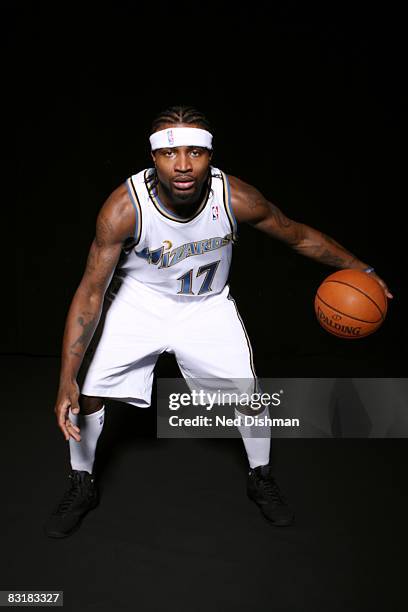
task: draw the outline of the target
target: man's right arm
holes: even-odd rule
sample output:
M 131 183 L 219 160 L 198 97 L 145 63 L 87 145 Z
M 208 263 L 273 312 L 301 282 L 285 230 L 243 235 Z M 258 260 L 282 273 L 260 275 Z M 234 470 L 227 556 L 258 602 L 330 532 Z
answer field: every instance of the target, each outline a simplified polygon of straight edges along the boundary
M 98 215 L 96 225 L 96 233 L 90 249 L 84 274 L 71 302 L 66 321 L 63 339 L 62 356 L 58 397 L 55 409 L 59 425 L 68 440 L 69 434 L 65 426 L 65 419 L 70 406 L 75 413 L 79 410 L 78 401 L 79 391 L 76 382 L 76 378 L 86 350 L 93 336 L 101 316 L 104 296 L 107 288 L 111 280 L 125 240 L 134 235 L 135 221 L 135 211 L 127 191 L 126 185 L 120 185 L 109 197 L 103 205 Z

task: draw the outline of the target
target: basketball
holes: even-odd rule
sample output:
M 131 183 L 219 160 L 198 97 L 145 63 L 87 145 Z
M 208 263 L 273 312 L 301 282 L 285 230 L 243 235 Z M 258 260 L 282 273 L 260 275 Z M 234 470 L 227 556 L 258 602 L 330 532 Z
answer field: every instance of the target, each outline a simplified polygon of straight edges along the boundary
M 338 337 L 349 339 L 363 338 L 377 330 L 384 321 L 387 310 L 387 298 L 381 285 L 367 273 L 351 269 L 345 269 L 336 272 L 327 277 L 317 290 L 314 303 L 316 316 L 320 324 L 325 330 Z

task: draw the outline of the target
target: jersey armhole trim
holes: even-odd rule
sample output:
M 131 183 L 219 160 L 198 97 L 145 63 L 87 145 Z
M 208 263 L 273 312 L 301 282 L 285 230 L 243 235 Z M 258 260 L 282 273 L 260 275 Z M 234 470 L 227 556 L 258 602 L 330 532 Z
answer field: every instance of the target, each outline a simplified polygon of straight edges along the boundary
M 131 177 L 126 180 L 126 186 L 131 200 L 134 206 L 136 215 L 135 231 L 134 240 L 135 240 L 134 247 L 138 244 L 140 240 L 142 229 L 142 211 L 138 196 L 134 185 Z
M 230 224 L 233 242 L 237 242 L 236 241 L 238 237 L 237 228 L 238 228 L 237 221 L 235 215 L 233 211 L 231 200 L 231 193 L 229 181 L 227 175 L 222 171 L 221 171 L 223 182 L 223 195 L 224 205 Z

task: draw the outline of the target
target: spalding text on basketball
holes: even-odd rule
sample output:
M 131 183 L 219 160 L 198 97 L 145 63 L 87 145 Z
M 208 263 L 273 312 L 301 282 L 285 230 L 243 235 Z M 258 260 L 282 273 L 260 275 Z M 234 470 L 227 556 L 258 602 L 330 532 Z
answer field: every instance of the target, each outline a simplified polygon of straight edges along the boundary
M 325 325 L 333 328 L 340 332 L 350 335 L 358 336 L 361 331 L 361 327 L 354 327 L 349 325 L 345 325 L 337 322 L 330 318 L 318 307 L 318 317 Z

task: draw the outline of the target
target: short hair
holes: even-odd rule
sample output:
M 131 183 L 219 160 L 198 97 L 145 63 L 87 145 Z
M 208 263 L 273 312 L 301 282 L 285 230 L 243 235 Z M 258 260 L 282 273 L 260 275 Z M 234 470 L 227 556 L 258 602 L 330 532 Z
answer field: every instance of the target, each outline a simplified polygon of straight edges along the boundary
M 167 124 L 197 124 L 202 128 L 212 133 L 212 129 L 210 123 L 203 113 L 191 106 L 176 105 L 178 106 L 172 106 L 159 113 L 153 121 L 151 128 L 151 134 L 159 130 L 162 125 Z

